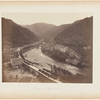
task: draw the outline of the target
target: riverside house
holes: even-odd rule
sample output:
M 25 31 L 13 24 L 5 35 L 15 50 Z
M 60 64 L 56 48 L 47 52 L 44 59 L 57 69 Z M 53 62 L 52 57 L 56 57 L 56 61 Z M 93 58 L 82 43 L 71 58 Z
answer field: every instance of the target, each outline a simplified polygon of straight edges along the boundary
M 21 58 L 13 57 L 15 58 L 11 58 L 10 61 L 11 64 L 14 69 L 21 67 L 23 62 L 23 59 Z

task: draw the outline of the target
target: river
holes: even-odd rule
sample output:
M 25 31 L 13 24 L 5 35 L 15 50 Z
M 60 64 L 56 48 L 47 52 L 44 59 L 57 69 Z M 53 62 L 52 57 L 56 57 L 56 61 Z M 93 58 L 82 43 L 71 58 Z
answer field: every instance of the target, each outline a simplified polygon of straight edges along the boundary
M 58 62 L 52 59 L 46 55 L 41 52 L 41 48 L 35 49 L 37 48 L 33 49 L 32 49 L 28 51 L 23 54 L 25 58 L 26 59 L 30 61 L 35 63 L 37 68 L 41 69 L 45 68 L 49 70 L 51 70 L 50 64 L 51 65 L 55 65 L 56 67 L 60 67 L 67 70 L 73 74 L 76 75 L 77 73 L 85 75 L 86 74 L 86 70 L 88 69 L 81 69 L 71 65 L 62 63 L 60 62 Z

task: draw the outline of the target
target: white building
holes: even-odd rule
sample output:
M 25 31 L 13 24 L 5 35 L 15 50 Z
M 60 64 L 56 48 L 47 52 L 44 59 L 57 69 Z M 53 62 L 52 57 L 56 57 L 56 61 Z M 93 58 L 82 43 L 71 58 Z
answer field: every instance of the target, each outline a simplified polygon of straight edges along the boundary
M 24 59 L 15 57 L 10 59 L 11 65 L 14 67 L 12 68 L 17 68 L 22 65 L 23 61 L 23 60 Z

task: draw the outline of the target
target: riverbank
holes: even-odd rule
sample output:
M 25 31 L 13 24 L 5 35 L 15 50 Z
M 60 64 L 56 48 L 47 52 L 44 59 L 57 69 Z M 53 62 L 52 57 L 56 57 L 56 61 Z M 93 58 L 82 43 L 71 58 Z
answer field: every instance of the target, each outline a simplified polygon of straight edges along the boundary
M 35 67 L 37 67 L 39 69 L 44 70 L 42 69 L 46 69 L 50 71 L 51 71 L 51 66 L 56 66 L 57 70 L 56 71 L 58 70 L 59 71 L 59 69 L 63 69 L 62 71 L 66 70 L 65 74 L 67 75 L 65 76 L 62 75 L 64 74 L 60 74 L 62 72 L 59 72 L 59 75 L 63 78 L 60 79 L 64 79 L 62 81 L 66 83 L 67 82 L 73 83 L 74 82 L 78 83 L 79 82 L 86 83 L 84 82 L 91 83 L 92 81 L 91 75 L 90 77 L 87 73 L 88 73 L 91 71 L 86 69 L 81 69 L 71 65 L 62 63 L 60 62 L 58 62 L 47 56 L 42 53 L 40 48 L 37 49 L 33 49 L 26 52 L 24 54 L 25 59 L 26 59 L 34 63 L 35 63 Z M 56 73 L 58 73 L 57 71 Z M 69 73 L 71 74 L 68 74 Z

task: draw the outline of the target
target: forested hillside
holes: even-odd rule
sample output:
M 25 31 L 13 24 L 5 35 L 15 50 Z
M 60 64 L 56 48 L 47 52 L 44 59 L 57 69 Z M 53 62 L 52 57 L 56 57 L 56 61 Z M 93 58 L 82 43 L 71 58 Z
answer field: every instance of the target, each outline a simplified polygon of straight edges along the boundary
M 2 41 L 4 47 L 4 45 L 12 47 L 17 47 L 22 45 L 31 43 L 35 42 L 39 40 L 38 36 L 37 36 L 32 32 L 28 29 L 26 28 L 24 28 L 20 26 L 11 20 L 9 19 L 2 18 L 2 39 L 3 43 Z

